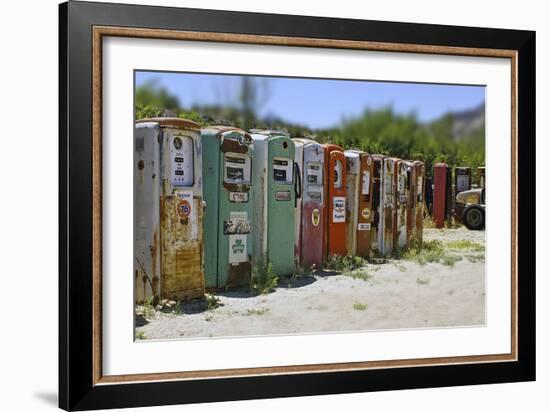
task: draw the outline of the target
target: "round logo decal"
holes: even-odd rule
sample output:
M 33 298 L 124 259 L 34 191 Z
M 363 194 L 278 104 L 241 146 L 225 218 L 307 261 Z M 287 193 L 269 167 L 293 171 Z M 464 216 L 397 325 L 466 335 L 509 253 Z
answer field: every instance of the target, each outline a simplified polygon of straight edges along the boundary
M 173 141 L 173 143 L 174 147 L 178 150 L 180 150 L 182 146 L 182 140 L 181 138 L 176 136 Z
M 371 212 L 369 208 L 364 208 L 361 213 L 363 218 L 368 219 L 370 218 Z
M 320 212 L 318 209 L 314 209 L 312 212 L 312 224 L 316 227 L 319 225 L 320 221 Z
M 188 218 L 191 212 L 191 204 L 186 200 L 180 200 L 180 201 L 177 206 L 177 212 L 179 217 L 183 219 Z

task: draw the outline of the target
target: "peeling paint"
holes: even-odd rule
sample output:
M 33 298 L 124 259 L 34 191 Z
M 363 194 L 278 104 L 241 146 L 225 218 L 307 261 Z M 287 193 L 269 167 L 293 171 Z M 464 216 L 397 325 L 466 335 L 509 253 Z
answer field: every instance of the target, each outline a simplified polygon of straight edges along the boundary
M 415 161 L 406 161 L 407 173 L 408 177 L 407 178 L 408 183 L 407 192 L 408 199 L 407 200 L 407 243 L 410 244 L 414 241 L 415 237 L 417 222 L 416 210 L 417 200 L 417 182 L 418 184 L 417 175 L 417 167 Z M 422 190 L 420 194 L 422 197 Z
M 436 228 L 443 228 L 445 221 L 449 220 L 450 212 L 450 193 L 451 189 L 450 174 L 450 168 L 444 163 L 436 163 L 434 166 L 434 177 L 433 216 Z
M 303 144 L 303 152 L 301 162 L 298 158 L 300 151 L 296 145 L 296 162 L 300 165 L 302 180 L 302 196 L 296 207 L 301 209 L 296 214 L 296 253 L 297 259 L 303 268 L 322 267 L 324 257 L 323 253 L 325 237 L 325 228 L 323 218 L 325 211 L 325 192 L 326 180 L 324 147 L 315 141 L 308 139 L 294 139 Z
M 396 225 L 394 233 L 394 249 L 399 250 L 406 248 L 408 243 L 407 232 L 407 218 L 409 205 L 408 196 L 408 189 L 409 184 L 406 161 L 400 160 L 397 163 L 397 180 L 396 203 L 397 208 L 396 215 L 397 213 Z
M 425 166 L 423 162 L 419 161 L 415 161 L 416 171 L 416 189 L 415 193 L 416 199 L 415 213 L 416 215 L 414 233 L 415 242 L 422 243 L 423 239 L 424 206 L 424 202 L 425 196 L 424 197 L 425 177 Z
M 383 200 L 382 202 L 383 188 L 383 168 L 384 156 L 380 155 L 372 155 L 373 163 L 373 169 L 371 189 L 372 194 L 371 223 L 371 240 L 370 244 L 371 254 L 377 255 L 381 255 L 382 231 L 382 208 Z
M 135 267 L 135 298 L 137 303 L 152 298 L 154 303 L 164 298 L 183 300 L 201 297 L 204 293 L 204 284 L 202 244 L 203 232 L 202 225 L 203 213 L 201 165 L 201 144 L 198 125 L 191 121 L 174 118 L 161 118 L 137 121 L 135 130 L 136 150 L 134 157 L 134 245 Z
M 229 264 L 227 269 L 228 273 L 226 284 L 227 287 L 232 287 L 245 285 L 250 282 L 251 269 L 250 256 L 248 262 L 243 262 L 233 265 Z
M 371 253 L 370 243 L 373 236 L 372 227 L 373 214 L 372 211 L 373 198 L 372 181 L 374 163 L 370 154 L 362 153 L 360 157 L 360 163 L 359 190 L 357 212 L 357 227 L 355 228 L 357 235 L 357 240 L 356 255 L 366 258 L 370 257 Z
M 177 196 L 167 196 L 164 201 L 161 214 L 162 251 L 161 256 L 162 261 L 161 270 L 161 288 L 163 298 L 178 300 L 187 300 L 200 297 L 204 294 L 204 279 L 202 267 L 202 247 L 203 229 L 201 224 L 203 216 L 200 198 L 193 198 L 193 206 L 196 212 L 187 219 L 181 219 L 174 211 L 176 206 Z
M 397 175 L 397 159 L 393 158 L 385 158 L 383 168 L 383 194 L 382 233 L 382 241 L 380 247 L 380 251 L 381 255 L 386 256 L 390 255 L 393 251 L 394 229 L 396 225 L 397 216 L 396 197 Z
M 152 275 L 152 293 L 155 300 L 158 300 L 160 297 L 160 293 L 159 284 L 160 279 L 158 271 L 159 266 L 157 260 L 159 256 L 158 250 L 159 240 L 158 226 L 156 224 L 155 226 L 153 238 L 153 242 L 151 246 L 151 255 L 153 272 Z

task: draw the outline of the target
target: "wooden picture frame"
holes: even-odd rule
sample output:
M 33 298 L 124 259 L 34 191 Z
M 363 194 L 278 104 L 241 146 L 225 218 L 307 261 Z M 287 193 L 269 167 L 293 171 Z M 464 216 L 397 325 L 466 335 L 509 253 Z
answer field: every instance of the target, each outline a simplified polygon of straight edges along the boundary
M 297 396 L 535 380 L 535 240 L 533 228 L 535 224 L 535 32 L 524 31 L 371 21 L 98 3 L 72 2 L 60 4 L 60 68 L 59 219 L 60 223 L 59 274 L 59 407 L 68 410 L 77 410 Z M 306 47 L 507 58 L 512 62 L 512 105 L 510 113 L 512 136 L 512 215 L 509 223 L 512 227 L 511 330 L 511 353 L 505 354 L 291 366 L 108 376 L 102 374 L 101 274 L 102 251 L 102 181 L 108 177 L 102 175 L 102 40 L 105 36 Z

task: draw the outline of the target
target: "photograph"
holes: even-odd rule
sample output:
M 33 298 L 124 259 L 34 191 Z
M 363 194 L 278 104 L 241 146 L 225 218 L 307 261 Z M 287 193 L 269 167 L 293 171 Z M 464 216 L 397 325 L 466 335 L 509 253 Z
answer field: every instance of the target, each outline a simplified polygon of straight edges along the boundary
M 378 18 L 367 10 L 354 16 L 255 11 L 70 1 L 59 6 L 59 229 L 58 336 L 59 406 L 68 411 L 304 397 L 383 392 L 427 388 L 433 395 L 449 393 L 434 388 L 532 381 L 536 379 L 535 174 L 535 32 L 501 20 L 456 22 L 443 16 L 438 20 Z
M 428 83 L 369 80 L 141 70 L 134 69 L 134 149 L 133 158 L 134 274 L 134 300 L 134 338 L 136 342 L 276 335 L 288 335 L 427 328 L 477 327 L 486 325 L 485 205 L 486 91 L 485 85 Z

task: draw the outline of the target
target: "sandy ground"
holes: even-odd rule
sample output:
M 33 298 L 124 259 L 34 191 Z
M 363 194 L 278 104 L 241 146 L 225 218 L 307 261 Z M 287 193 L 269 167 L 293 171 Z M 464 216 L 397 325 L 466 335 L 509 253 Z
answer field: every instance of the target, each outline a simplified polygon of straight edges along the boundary
M 381 264 L 367 264 L 361 271 L 363 278 L 353 278 L 348 275 L 332 272 L 319 272 L 290 282 L 283 279 L 275 291 L 266 295 L 252 296 L 244 292 L 232 291 L 216 294 L 223 306 L 210 310 L 206 309 L 204 302 L 184 305 L 176 313 L 171 307 L 149 312 L 142 316 L 143 307 L 137 307 L 136 333 L 137 339 L 179 339 L 205 337 L 307 333 L 317 332 L 480 325 L 485 324 L 485 274 L 484 251 L 462 249 L 451 251 L 463 259 L 450 266 L 439 263 L 430 263 L 423 265 L 411 260 L 391 260 Z M 440 240 L 445 243 L 458 240 L 468 240 L 484 246 L 485 242 L 485 231 L 470 231 L 462 229 L 424 229 L 424 240 Z

